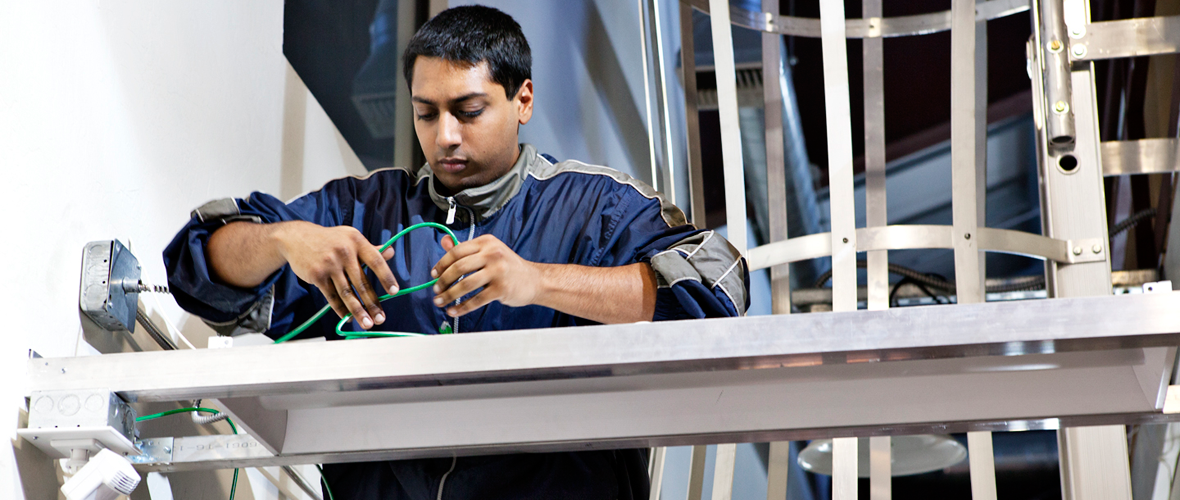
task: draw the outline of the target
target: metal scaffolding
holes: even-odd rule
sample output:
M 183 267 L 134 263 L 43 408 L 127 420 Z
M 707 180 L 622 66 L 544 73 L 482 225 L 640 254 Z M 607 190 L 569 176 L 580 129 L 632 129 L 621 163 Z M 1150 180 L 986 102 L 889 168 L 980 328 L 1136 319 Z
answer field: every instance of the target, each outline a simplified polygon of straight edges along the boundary
M 996 498 L 991 431 L 1051 429 L 1059 432 L 1064 495 L 1068 499 L 1130 499 L 1125 424 L 1180 421 L 1168 402 L 1180 335 L 1180 295 L 1166 293 L 1113 296 L 1103 176 L 1180 171 L 1180 142 L 1173 138 L 1100 143 L 1093 60 L 1180 52 L 1180 16 L 1091 23 L 1085 0 L 954 0 L 950 11 L 894 18 L 881 17 L 881 0 L 865 0 L 863 19 L 846 19 L 842 0 L 822 0 L 819 20 L 778 15 L 778 0 L 762 0 L 762 13 L 731 7 L 728 0 L 682 0 L 680 7 L 692 219 L 704 221 L 704 202 L 691 22 L 692 9 L 711 14 L 729 240 L 748 257 L 751 269 L 771 269 L 774 316 L 412 338 L 122 354 L 29 360 L 31 395 L 61 395 L 79 391 L 109 391 L 130 402 L 214 399 L 247 431 L 242 435 L 143 439 L 131 457 L 141 470 L 161 471 L 604 448 L 694 445 L 688 498 L 699 500 L 705 473 L 704 445 L 718 444 L 712 498 L 729 498 L 736 442 L 770 442 L 768 499 L 785 496 L 789 440 L 834 438 L 834 498 L 856 499 L 858 437 L 869 437 L 871 498 L 889 499 L 890 435 L 968 432 L 973 499 Z M 749 246 L 731 24 L 763 32 L 763 76 L 782 78 L 781 35 L 822 39 L 831 203 L 831 232 L 788 238 L 780 87 L 765 84 L 767 168 L 771 242 Z M 882 38 L 924 34 L 951 30 L 953 225 L 889 225 L 886 218 Z M 1033 83 L 1044 235 L 985 227 L 987 20 L 1029 11 L 1035 32 L 1027 51 Z M 931 248 L 954 250 L 957 306 L 889 309 L 888 250 Z M 639 0 L 643 48 L 654 47 L 658 104 L 646 108 L 654 181 L 674 190 L 671 131 L 658 1 Z M 985 252 L 1015 253 L 1045 260 L 1048 300 L 985 303 Z M 846 39 L 864 38 L 867 225 L 856 228 L 847 48 Z M 833 313 L 791 315 L 789 263 L 831 256 Z M 867 308 L 857 311 L 857 252 L 868 253 Z M 40 447 L 50 439 L 43 429 L 27 428 L 19 433 Z M 395 431 L 389 422 L 414 422 L 413 432 Z M 662 452 L 657 451 L 651 473 L 660 478 Z M 664 165 L 656 167 L 655 144 L 662 143 Z

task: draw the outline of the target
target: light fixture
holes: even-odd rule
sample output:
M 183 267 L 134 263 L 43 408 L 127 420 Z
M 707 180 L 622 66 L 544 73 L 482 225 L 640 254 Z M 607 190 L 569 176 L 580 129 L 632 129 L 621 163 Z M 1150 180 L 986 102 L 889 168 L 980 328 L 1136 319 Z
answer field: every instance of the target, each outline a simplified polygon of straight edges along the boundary
M 963 445 L 949 436 L 939 435 L 912 435 L 910 436 L 893 436 L 891 440 L 891 471 L 893 476 L 913 475 L 935 471 L 955 465 L 967 457 L 967 450 Z M 805 470 L 819 474 L 832 475 L 832 439 L 814 440 L 798 454 L 798 463 Z M 869 477 L 869 438 L 858 438 L 858 467 L 859 477 L 865 478 Z

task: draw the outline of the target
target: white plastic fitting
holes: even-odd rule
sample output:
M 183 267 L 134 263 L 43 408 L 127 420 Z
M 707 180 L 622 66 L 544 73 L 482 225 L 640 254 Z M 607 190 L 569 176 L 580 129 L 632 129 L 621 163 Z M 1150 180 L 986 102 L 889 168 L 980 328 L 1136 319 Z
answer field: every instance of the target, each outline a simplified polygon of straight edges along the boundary
M 61 490 L 68 500 L 114 500 L 121 495 L 128 495 L 139 485 L 140 477 L 126 458 L 107 449 L 103 449 L 90 459 L 88 463 L 62 486 Z

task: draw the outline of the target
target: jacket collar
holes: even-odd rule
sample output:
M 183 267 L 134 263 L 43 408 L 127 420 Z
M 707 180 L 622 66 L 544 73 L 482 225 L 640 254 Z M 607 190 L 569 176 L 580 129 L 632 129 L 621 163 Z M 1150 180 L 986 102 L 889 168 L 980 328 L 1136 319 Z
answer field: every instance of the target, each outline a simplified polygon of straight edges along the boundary
M 460 207 L 470 210 L 478 220 L 486 219 L 502 208 L 514 196 L 518 193 L 529 172 L 538 161 L 545 161 L 538 155 L 534 146 L 527 144 L 521 144 L 519 158 L 508 172 L 494 181 L 486 185 L 463 190 L 449 198 L 440 194 L 436 189 L 433 172 L 429 163 L 425 164 L 419 173 L 419 177 L 427 180 L 430 197 L 436 205 L 445 211 L 451 208 L 452 198 Z M 460 219 L 466 219 L 468 215 L 467 210 L 458 210 L 456 214 Z

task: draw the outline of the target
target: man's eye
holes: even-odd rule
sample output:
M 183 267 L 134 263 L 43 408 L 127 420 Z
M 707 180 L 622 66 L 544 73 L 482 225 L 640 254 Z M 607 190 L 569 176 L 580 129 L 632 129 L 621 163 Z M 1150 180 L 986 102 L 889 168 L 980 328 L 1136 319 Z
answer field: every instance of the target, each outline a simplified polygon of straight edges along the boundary
M 433 112 L 431 113 L 417 114 L 417 120 L 427 121 L 431 120 L 437 117 L 437 112 Z
M 466 118 L 474 118 L 480 115 L 485 110 L 482 108 L 476 110 L 470 111 L 463 111 L 459 114 Z

